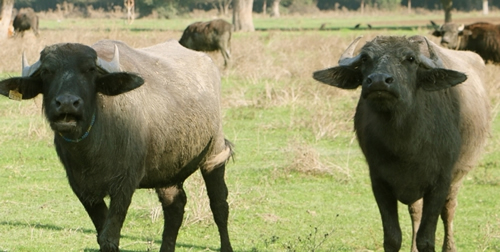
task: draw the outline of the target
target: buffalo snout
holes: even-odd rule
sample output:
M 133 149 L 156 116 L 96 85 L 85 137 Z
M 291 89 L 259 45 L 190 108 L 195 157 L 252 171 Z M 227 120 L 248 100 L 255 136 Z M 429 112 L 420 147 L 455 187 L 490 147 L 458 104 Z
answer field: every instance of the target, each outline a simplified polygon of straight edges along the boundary
M 366 81 L 370 86 L 373 85 L 387 85 L 391 84 L 394 80 L 394 79 L 391 75 L 384 73 L 374 73 L 369 75 Z
M 372 73 L 366 78 L 363 87 L 362 94 L 363 98 L 372 99 L 389 99 L 398 97 L 392 84 L 394 83 L 394 79 L 392 75 L 385 73 Z
M 54 101 L 55 108 L 58 114 L 81 114 L 81 112 L 83 104 L 83 100 L 79 97 L 74 95 L 68 94 L 64 94 L 57 96 Z

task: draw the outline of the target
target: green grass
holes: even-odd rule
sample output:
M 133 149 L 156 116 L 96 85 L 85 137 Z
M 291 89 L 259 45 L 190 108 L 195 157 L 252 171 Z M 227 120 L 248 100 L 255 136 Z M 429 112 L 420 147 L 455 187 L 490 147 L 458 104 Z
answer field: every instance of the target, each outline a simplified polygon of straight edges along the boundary
M 368 39 L 380 34 L 403 35 L 425 34 L 427 30 L 420 28 L 409 30 L 354 31 L 349 29 L 330 31 L 270 31 L 250 33 L 235 33 L 232 41 L 233 67 L 222 71 L 222 102 L 225 134 L 235 145 L 236 157 L 227 166 L 230 211 L 229 230 L 235 251 L 383 251 L 381 221 L 371 190 L 367 167 L 352 131 L 352 118 L 359 91 L 341 91 L 312 81 L 312 71 L 335 65 L 341 52 L 354 36 L 363 35 Z M 30 101 L 14 102 L 0 96 L 0 251 L 98 251 L 94 228 L 87 214 L 70 189 L 52 143 L 52 134 L 42 115 L 40 98 Z M 500 197 L 499 139 L 500 122 L 495 115 L 493 122 L 492 133 L 479 166 L 467 176 L 460 194 L 455 221 L 455 235 L 458 251 L 500 251 Z M 42 42 L 27 40 L 14 46 L 16 50 L 25 43 L 32 43 L 40 49 L 46 43 L 56 42 L 57 35 L 77 38 L 85 42 L 103 35 L 139 46 L 163 40 L 164 33 L 155 31 L 170 27 L 180 30 L 194 19 L 175 20 L 136 20 L 132 29 L 121 20 L 66 20 L 60 23 L 48 20 L 42 23 Z M 122 251 L 159 251 L 163 222 L 160 205 L 154 192 L 150 190 L 137 190 L 122 230 L 121 247 Z M 185 183 L 188 199 L 184 224 L 179 233 L 176 251 L 216 251 L 219 246 L 218 230 L 212 220 L 200 175 L 196 174 Z M 329 18 L 291 18 L 275 19 L 256 17 L 255 27 L 285 27 L 290 20 L 294 26 L 317 27 Z M 489 65 L 487 78 L 494 115 L 497 113 L 499 101 L 497 66 Z M 403 233 L 403 251 L 409 251 L 411 236 L 411 223 L 405 206 L 400 204 L 400 221 Z M 338 20 L 338 27 L 349 27 L 354 23 L 367 21 L 359 15 Z M 398 20 L 407 20 L 424 23 L 435 16 L 394 16 Z M 436 238 L 439 249 L 443 236 L 443 228 L 439 223 Z M 9 68 L 0 74 L 1 79 L 19 74 Z M 220 54 L 210 53 L 217 65 L 222 66 Z M 88 29 L 84 33 L 76 35 L 75 28 Z M 369 16 L 377 21 L 384 22 L 385 17 Z M 1 51 L 0 56 L 7 60 L 8 51 Z M 12 62 L 19 63 L 16 53 Z M 55 36 L 43 37 L 45 32 Z

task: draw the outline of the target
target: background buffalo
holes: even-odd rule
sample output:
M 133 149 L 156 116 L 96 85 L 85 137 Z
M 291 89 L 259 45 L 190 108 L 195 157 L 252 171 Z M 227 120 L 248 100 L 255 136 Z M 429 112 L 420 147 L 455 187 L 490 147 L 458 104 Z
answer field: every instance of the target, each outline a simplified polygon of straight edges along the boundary
M 452 23 L 446 23 L 440 26 L 431 21 L 432 24 L 435 29 L 432 34 L 437 37 L 441 37 L 441 45 L 450 49 L 459 50 L 471 51 L 475 52 L 481 56 L 485 62 L 500 63 L 500 25 L 497 25 L 485 22 L 479 22 L 467 25 Z
M 226 67 L 229 65 L 231 56 L 230 53 L 230 43 L 232 32 L 232 24 L 222 19 L 216 19 L 208 22 L 196 22 L 188 26 L 184 31 L 179 41 L 180 44 L 187 48 L 198 51 L 220 51 L 224 59 L 224 64 Z
M 14 33 L 14 37 L 16 37 L 20 35 L 22 37 L 24 36 L 24 32 L 30 29 L 32 29 L 35 35 L 37 36 L 39 35 L 38 31 L 39 25 L 39 19 L 37 15 L 32 8 L 24 8 L 19 10 L 19 11 L 15 16 L 13 22 Z

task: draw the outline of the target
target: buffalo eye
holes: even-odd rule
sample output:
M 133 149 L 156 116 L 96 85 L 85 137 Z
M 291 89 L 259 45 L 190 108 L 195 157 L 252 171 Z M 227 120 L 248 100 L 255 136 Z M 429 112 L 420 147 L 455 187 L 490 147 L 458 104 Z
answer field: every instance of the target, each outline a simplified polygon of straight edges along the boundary
M 415 57 L 413 56 L 407 56 L 406 60 L 411 63 L 415 62 Z
M 366 55 L 362 55 L 361 58 L 361 62 L 363 63 L 368 61 L 369 59 L 370 58 Z

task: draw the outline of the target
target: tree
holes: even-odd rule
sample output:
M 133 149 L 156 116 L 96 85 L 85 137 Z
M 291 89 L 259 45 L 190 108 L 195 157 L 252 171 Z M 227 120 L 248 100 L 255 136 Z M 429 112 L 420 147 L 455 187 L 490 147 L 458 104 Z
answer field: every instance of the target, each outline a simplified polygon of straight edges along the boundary
M 12 12 L 14 4 L 14 0 L 3 0 L 2 3 L 2 7 L 1 11 L 2 11 L 1 15 L 2 19 L 0 21 L 0 40 L 7 39 L 8 37 L 8 32 L 12 17 Z
M 452 22 L 452 16 L 451 12 L 452 8 L 452 0 L 441 0 L 442 6 L 445 13 L 445 19 L 444 21 L 445 23 Z
M 488 1 L 489 0 L 483 0 L 483 15 L 487 15 L 489 14 Z
M 234 31 L 255 31 L 254 24 L 253 26 L 252 12 L 253 4 L 253 0 L 234 0 L 233 3 L 233 23 Z
M 270 16 L 272 17 L 276 17 L 276 18 L 280 17 L 280 8 L 279 10 L 280 4 L 280 0 L 273 0 L 271 7 L 271 11 Z
M 133 0 L 124 0 L 124 5 L 127 11 L 127 22 L 128 24 L 132 24 L 132 23 L 135 19 L 135 1 Z

